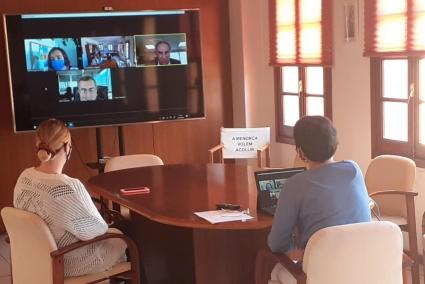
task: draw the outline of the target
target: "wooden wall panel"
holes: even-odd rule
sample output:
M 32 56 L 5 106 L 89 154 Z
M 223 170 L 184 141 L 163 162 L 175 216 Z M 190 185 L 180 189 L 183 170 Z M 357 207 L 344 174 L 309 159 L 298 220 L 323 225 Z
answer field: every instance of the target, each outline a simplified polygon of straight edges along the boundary
M 201 45 L 203 57 L 203 73 L 205 108 L 206 118 L 198 120 L 129 125 L 124 127 L 126 154 L 143 153 L 156 153 L 167 163 L 207 163 L 207 149 L 219 142 L 219 127 L 224 126 L 232 126 L 232 105 L 231 92 L 228 0 L 152 0 L 148 1 L 134 0 L 113 0 L 109 1 L 95 0 L 76 0 L 71 3 L 52 0 L 0 0 L 0 13 L 39 13 L 101 11 L 103 6 L 111 6 L 118 10 L 170 9 L 197 8 L 201 9 Z M 4 37 L 0 35 L 0 153 L 2 164 L 0 175 L 0 208 L 12 205 L 13 188 L 19 173 L 26 168 L 37 164 L 34 152 L 34 133 L 13 134 L 11 107 L 9 91 L 5 45 Z M 96 161 L 96 152 L 95 129 L 89 128 L 72 130 L 74 144 L 72 156 L 64 171 L 69 175 L 85 180 L 98 172 L 87 167 L 86 163 Z M 102 129 L 104 155 L 113 156 L 118 155 L 118 141 L 116 127 L 107 127 Z M 3 22 L 0 31 L 3 36 Z M 0 231 L 5 230 L 0 223 Z
M 154 130 L 155 152 L 163 159 L 165 164 L 188 163 L 207 163 L 207 147 L 208 143 L 207 138 L 207 125 L 205 120 L 192 120 L 190 121 L 181 121 L 164 123 L 154 125 Z

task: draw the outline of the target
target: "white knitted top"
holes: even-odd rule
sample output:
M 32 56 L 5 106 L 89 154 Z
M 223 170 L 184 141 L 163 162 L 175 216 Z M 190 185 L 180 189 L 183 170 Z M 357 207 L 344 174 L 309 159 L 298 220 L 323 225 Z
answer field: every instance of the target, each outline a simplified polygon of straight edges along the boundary
M 28 168 L 21 173 L 14 190 L 14 206 L 37 214 L 46 222 L 59 249 L 80 240 L 88 240 L 105 233 L 109 228 L 99 213 L 83 184 L 77 179 L 71 178 L 64 174 L 49 174 L 41 172 L 33 168 Z M 110 239 L 89 245 L 76 250 L 65 255 L 64 260 L 65 276 L 74 276 L 103 271 L 117 263 L 125 260 L 125 243 L 119 239 Z

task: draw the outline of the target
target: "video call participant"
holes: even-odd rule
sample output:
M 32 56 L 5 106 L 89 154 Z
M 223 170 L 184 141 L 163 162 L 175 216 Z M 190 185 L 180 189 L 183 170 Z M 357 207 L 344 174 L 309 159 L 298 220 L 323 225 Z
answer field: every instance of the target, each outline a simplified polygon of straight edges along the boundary
M 102 62 L 103 61 L 102 56 L 99 50 L 96 49 L 92 54 L 91 53 L 90 59 L 91 57 L 90 64 L 91 67 L 95 67 L 99 66 Z
M 70 61 L 67 54 L 66 53 L 63 49 L 58 47 L 54 47 L 49 51 L 48 56 L 48 69 L 51 70 L 58 71 L 65 70 L 69 70 L 70 68 Z
M 62 173 L 64 166 L 70 157 L 72 148 L 70 131 L 63 122 L 55 119 L 50 119 L 40 124 L 36 133 L 36 151 L 40 164 L 36 167 L 32 167 L 23 171 L 19 177 L 14 190 L 14 207 L 38 214 L 47 224 L 58 247 L 61 248 L 82 240 L 89 240 L 108 232 L 121 233 L 116 229 L 110 229 L 100 215 L 84 185 L 77 179 L 70 177 Z M 125 254 L 126 244 L 120 239 L 110 239 L 88 245 L 66 254 L 64 258 L 64 276 L 75 276 L 105 271 L 117 263 L 123 262 L 126 258 Z
M 103 69 L 106 68 L 118 68 L 119 66 L 117 61 L 116 58 L 113 58 L 112 53 L 111 55 L 110 53 L 106 55 L 106 60 L 103 60 L 99 65 L 99 67 Z
M 82 76 L 78 81 L 78 92 L 80 97 L 80 101 L 93 101 L 98 99 L 96 82 L 92 76 Z
M 180 64 L 182 63 L 180 61 L 176 59 L 170 58 L 171 45 L 166 41 L 160 41 L 156 43 L 155 48 L 155 55 L 156 53 L 155 64 L 158 65 Z
M 295 247 L 291 240 L 295 227 L 299 233 L 300 248 L 304 249 L 309 239 L 316 231 L 327 227 L 346 224 L 371 221 L 371 215 L 369 205 L 369 199 L 361 170 L 354 161 L 345 161 L 335 162 L 333 158 L 338 144 L 336 130 L 330 121 L 322 116 L 306 116 L 297 121 L 294 127 L 294 135 L 296 150 L 299 156 L 307 165 L 308 170 L 298 174 L 286 180 L 280 193 L 271 231 L 268 237 L 268 245 L 273 252 L 287 252 Z M 292 276 L 279 264 L 274 267 L 274 272 L 281 270 L 278 275 Z
M 74 95 L 72 91 L 72 88 L 68 86 L 67 88 L 66 86 L 66 92 L 61 96 L 64 98 L 69 100 L 70 101 L 74 99 Z

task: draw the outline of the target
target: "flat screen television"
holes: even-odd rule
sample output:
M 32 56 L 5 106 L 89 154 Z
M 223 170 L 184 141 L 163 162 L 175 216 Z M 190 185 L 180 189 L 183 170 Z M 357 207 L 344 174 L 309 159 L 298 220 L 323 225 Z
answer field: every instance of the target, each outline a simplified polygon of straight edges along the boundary
M 54 117 L 63 120 L 70 127 L 80 127 L 125 124 L 141 122 L 200 118 L 204 117 L 204 107 L 199 18 L 199 10 L 175 10 L 169 11 L 108 12 L 90 13 L 38 14 L 6 15 L 4 17 L 15 132 L 35 130 L 42 120 Z

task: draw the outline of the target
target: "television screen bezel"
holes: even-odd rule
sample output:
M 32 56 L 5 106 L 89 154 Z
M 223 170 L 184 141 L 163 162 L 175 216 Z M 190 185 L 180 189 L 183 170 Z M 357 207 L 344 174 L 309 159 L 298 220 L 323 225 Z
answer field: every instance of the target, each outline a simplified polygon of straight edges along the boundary
M 105 7 L 100 11 L 63 12 L 33 13 L 6 13 L 2 14 L 4 39 L 5 40 L 6 60 L 9 88 L 9 94 L 11 106 L 13 128 L 14 134 L 25 133 L 31 133 L 36 131 L 36 128 L 29 130 L 16 130 L 16 123 L 15 110 L 11 64 L 10 59 L 9 42 L 6 17 L 11 16 L 38 15 L 36 16 L 44 15 L 49 18 L 53 15 L 68 15 L 66 16 L 75 15 L 83 15 L 87 16 L 90 14 L 103 15 L 101 14 L 117 16 L 117 14 L 130 15 L 146 14 L 147 15 L 166 15 L 178 12 L 192 11 L 196 11 L 198 15 L 199 35 L 199 46 L 201 50 L 200 62 L 202 69 L 201 76 L 202 74 L 202 116 L 197 117 L 181 118 L 158 120 L 141 121 L 133 122 L 106 124 L 102 124 L 72 127 L 68 126 L 71 129 L 99 128 L 104 127 L 114 127 L 130 125 L 175 122 L 193 121 L 206 120 L 207 114 L 205 88 L 205 79 L 204 58 L 202 55 L 202 32 L 201 9 L 197 8 L 162 10 L 139 10 L 117 11 L 113 10 L 112 7 Z

